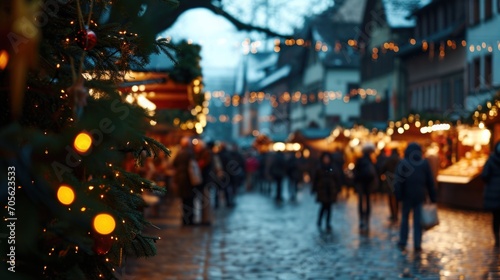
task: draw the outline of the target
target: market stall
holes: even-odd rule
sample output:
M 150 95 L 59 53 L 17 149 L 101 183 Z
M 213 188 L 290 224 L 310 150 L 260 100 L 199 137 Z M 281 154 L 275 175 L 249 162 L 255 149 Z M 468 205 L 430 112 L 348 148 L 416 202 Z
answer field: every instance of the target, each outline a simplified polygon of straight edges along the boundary
M 488 157 L 490 151 L 489 146 L 491 135 L 490 131 L 483 126 L 485 125 L 475 126 L 458 125 L 456 128 L 458 134 L 457 138 L 458 142 L 456 154 L 458 159 L 452 164 L 446 168 L 440 170 L 437 177 L 439 201 L 443 204 L 455 207 L 474 209 L 481 209 L 482 207 L 484 184 L 480 176 L 483 167 Z

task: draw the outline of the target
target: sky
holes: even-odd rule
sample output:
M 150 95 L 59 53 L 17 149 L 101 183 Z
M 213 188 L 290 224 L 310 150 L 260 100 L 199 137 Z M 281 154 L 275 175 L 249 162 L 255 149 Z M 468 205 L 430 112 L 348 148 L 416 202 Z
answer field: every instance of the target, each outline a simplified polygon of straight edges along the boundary
M 182 14 L 178 19 L 173 27 L 163 32 L 160 36 L 165 37 L 171 37 L 174 41 L 178 41 L 182 39 L 187 39 L 202 46 L 202 66 L 205 72 L 215 68 L 235 68 L 240 60 L 243 53 L 243 49 L 242 44 L 246 38 L 250 37 L 257 39 L 263 35 L 237 31 L 235 27 L 224 18 L 216 15 L 210 11 L 205 9 L 193 9 Z M 308 7 L 313 1 L 315 4 L 312 12 L 316 13 L 325 9 L 331 4 L 331 0 L 287 0 L 285 9 L 277 9 L 278 15 L 266 19 L 266 15 L 265 11 L 261 9 L 256 11 L 255 17 L 249 12 L 251 4 L 248 0 L 238 0 L 237 4 L 227 6 L 227 10 L 233 14 L 238 15 L 245 23 L 249 20 L 257 24 L 261 24 L 268 23 L 271 28 L 276 31 L 287 34 L 292 33 L 294 28 L 301 25 L 303 16 L 309 12 Z M 284 0 L 270 0 L 271 2 L 276 1 L 276 5 Z

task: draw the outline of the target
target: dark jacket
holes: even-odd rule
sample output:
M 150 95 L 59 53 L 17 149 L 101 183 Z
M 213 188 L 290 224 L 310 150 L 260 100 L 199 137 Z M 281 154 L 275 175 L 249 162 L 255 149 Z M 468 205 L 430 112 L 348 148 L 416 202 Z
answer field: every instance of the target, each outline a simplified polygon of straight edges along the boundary
M 370 155 L 367 153 L 357 160 L 354 170 L 354 182 L 357 188 L 359 188 L 365 191 L 373 191 L 376 187 L 378 183 L 378 179 L 377 172 L 375 166 L 371 160 Z
M 174 169 L 175 167 L 175 173 L 173 177 L 173 180 L 176 185 L 178 189 L 178 193 L 181 198 L 189 198 L 194 196 L 193 187 L 190 182 L 189 173 L 188 174 L 190 160 L 195 158 L 194 157 L 190 150 L 185 148 L 181 148 L 174 159 L 173 164 Z
M 273 155 L 270 172 L 272 177 L 276 180 L 281 179 L 285 176 L 286 176 L 287 163 L 284 155 L 283 152 L 279 151 Z
M 323 203 L 333 203 L 337 201 L 337 196 L 340 191 L 341 184 L 340 183 L 340 176 L 338 171 L 334 168 L 333 164 L 326 165 L 321 163 L 316 171 L 313 182 L 312 186 L 312 190 L 316 195 L 316 201 Z
M 390 156 L 387 158 L 381 168 L 380 172 L 385 175 L 385 187 L 387 192 L 393 193 L 394 189 L 394 178 L 396 173 L 397 167 L 399 164 L 401 160 L 398 151 L 395 149 L 393 149 Z
M 413 205 L 421 204 L 426 200 L 427 194 L 432 203 L 436 203 L 436 194 L 432 172 L 429 163 L 422 156 L 422 148 L 416 143 L 410 143 L 405 152 L 405 157 L 399 164 L 396 170 L 396 175 L 394 178 L 394 185 L 396 197 L 404 203 L 409 203 Z
M 488 159 L 483 168 L 481 176 L 486 183 L 484 193 L 484 208 L 490 210 L 496 209 L 500 209 L 500 155 L 499 148 L 500 142 L 497 142 L 494 150 Z

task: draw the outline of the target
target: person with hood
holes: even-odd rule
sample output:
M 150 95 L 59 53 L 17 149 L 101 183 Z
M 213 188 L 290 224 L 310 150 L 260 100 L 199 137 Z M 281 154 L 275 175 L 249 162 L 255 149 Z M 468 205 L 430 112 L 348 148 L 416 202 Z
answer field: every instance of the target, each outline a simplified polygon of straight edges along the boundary
M 327 229 L 331 231 L 331 220 L 330 222 L 332 204 L 336 202 L 338 194 L 341 186 L 339 170 L 335 168 L 331 155 L 327 152 L 321 153 L 319 165 L 315 173 L 314 180 L 312 186 L 312 192 L 316 194 L 316 201 L 322 204 L 321 205 L 317 222 L 318 227 L 320 227 L 325 213 L 326 215 L 326 221 Z
M 484 192 L 484 199 L 483 201 L 485 209 L 491 211 L 493 215 L 492 226 L 493 231 L 494 235 L 494 244 L 495 248 L 500 247 L 500 178 L 500 141 L 495 144 L 494 149 L 484 166 L 481 176 L 486 184 Z
M 369 228 L 369 221 L 371 209 L 370 197 L 371 193 L 378 184 L 378 178 L 376 169 L 374 164 L 375 158 L 375 147 L 373 144 L 369 143 L 363 146 L 362 151 L 362 157 L 357 160 L 354 170 L 354 182 L 357 194 L 358 194 L 358 206 L 360 229 L 364 230 Z
M 436 194 L 433 176 L 429 162 L 422 157 L 422 149 L 420 145 L 416 143 L 410 143 L 406 148 L 404 157 L 398 165 L 394 181 L 395 193 L 398 200 L 402 202 L 402 210 L 399 241 L 398 246 L 400 250 L 405 250 L 409 232 L 409 218 L 410 212 L 413 212 L 413 227 L 414 249 L 416 252 L 421 251 L 422 229 L 421 223 L 422 205 L 426 201 L 428 196 L 432 203 L 436 203 Z

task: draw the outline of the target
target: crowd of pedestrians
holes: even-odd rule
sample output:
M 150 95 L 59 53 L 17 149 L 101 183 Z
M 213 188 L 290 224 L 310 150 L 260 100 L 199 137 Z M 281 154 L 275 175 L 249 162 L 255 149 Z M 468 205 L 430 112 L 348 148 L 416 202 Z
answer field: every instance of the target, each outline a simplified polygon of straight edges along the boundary
M 213 210 L 223 207 L 230 208 L 237 206 L 237 195 L 241 192 L 260 192 L 271 197 L 277 203 L 296 202 L 298 193 L 306 188 L 313 193 L 319 205 L 317 220 L 317 227 L 332 228 L 332 205 L 337 202 L 339 194 L 343 192 L 356 192 L 358 201 L 359 228 L 361 232 L 369 231 L 372 197 L 374 193 L 381 193 L 386 196 L 389 222 L 396 225 L 399 223 L 400 233 L 397 245 L 402 250 L 406 249 L 410 228 L 410 214 L 412 214 L 413 245 L 416 252 L 421 250 L 423 228 L 420 223 L 423 204 L 437 202 L 435 161 L 432 153 L 425 153 L 418 143 L 410 143 L 404 151 L 393 148 L 378 149 L 372 144 L 368 143 L 363 146 L 360 154 L 354 162 L 354 168 L 347 164 L 342 148 L 331 152 L 323 152 L 318 157 L 309 156 L 302 151 L 286 152 L 281 151 L 261 152 L 251 149 L 241 151 L 235 146 L 220 142 L 211 142 L 205 143 L 202 139 L 181 138 L 179 147 L 169 163 L 165 164 L 166 159 L 156 160 L 148 160 L 139 172 L 145 177 L 156 182 L 160 181 L 182 200 L 182 224 L 186 226 L 199 225 L 210 226 L 213 221 Z M 497 144 L 483 170 L 483 178 L 486 183 L 485 208 L 493 213 L 492 226 L 496 248 L 500 246 L 500 144 Z

